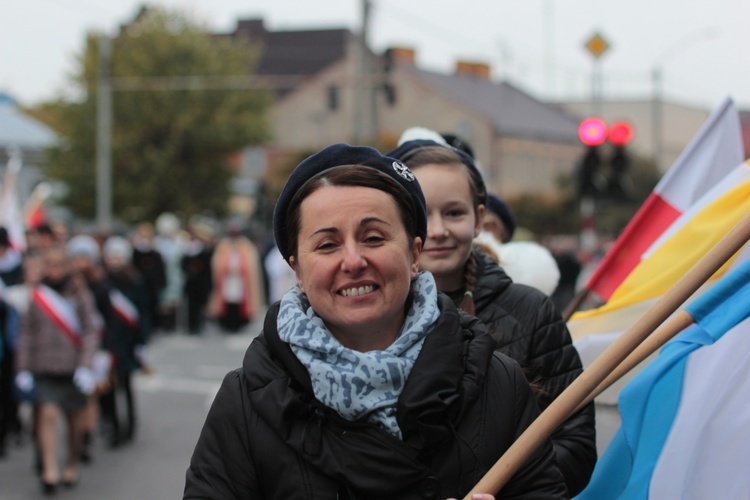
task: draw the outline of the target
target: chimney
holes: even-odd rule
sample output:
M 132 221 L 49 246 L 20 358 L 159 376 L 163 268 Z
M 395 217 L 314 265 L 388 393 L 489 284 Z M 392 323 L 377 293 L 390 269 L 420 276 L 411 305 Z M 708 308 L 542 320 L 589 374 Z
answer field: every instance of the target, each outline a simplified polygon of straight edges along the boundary
M 483 63 L 459 60 L 456 63 L 455 75 L 459 75 L 468 76 L 489 81 L 490 79 L 490 68 L 489 64 Z
M 252 18 L 254 19 L 242 19 L 237 21 L 235 31 L 231 35 L 236 38 L 243 38 L 253 43 L 261 42 L 265 39 L 268 32 L 265 27 L 263 19 Z
M 415 61 L 416 53 L 415 49 L 403 47 L 390 47 L 385 52 L 385 59 L 391 63 L 389 64 L 402 64 L 415 65 Z

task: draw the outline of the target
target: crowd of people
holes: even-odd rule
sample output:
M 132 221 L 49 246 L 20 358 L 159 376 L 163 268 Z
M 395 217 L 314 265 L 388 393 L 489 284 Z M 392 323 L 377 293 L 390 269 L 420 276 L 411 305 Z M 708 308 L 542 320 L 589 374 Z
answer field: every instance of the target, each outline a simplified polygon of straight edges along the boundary
M 75 488 L 80 476 L 80 464 L 92 461 L 92 440 L 99 439 L 113 450 L 131 442 L 136 436 L 138 413 L 132 380 L 136 371 L 151 372 L 148 348 L 151 335 L 179 330 L 199 335 L 211 321 L 225 334 L 240 332 L 265 306 L 266 298 L 260 252 L 238 224 L 230 221 L 223 234 L 207 221 L 197 221 L 182 232 L 179 219 L 171 214 L 163 214 L 152 224 L 144 221 L 123 234 L 71 233 L 63 226 L 42 224 L 26 232 L 24 246 L 12 241 L 5 227 L 0 229 L 0 460 L 12 453 L 12 444 L 34 443 L 34 464 L 43 493 L 52 495 L 60 488 Z M 61 440 L 60 422 L 66 421 L 65 440 Z M 67 443 L 65 454 L 58 453 L 59 442 Z

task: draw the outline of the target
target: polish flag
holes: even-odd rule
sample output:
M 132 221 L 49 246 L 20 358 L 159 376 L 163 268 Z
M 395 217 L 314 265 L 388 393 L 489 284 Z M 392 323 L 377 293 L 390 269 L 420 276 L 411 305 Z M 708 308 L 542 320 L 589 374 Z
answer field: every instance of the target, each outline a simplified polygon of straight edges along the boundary
M 636 319 L 641 317 L 712 249 L 728 233 L 750 213 L 750 159 L 736 167 L 673 223 L 644 254 L 643 258 L 613 293 L 608 302 L 599 308 L 576 312 L 566 324 L 585 368 L 600 356 Z M 715 273 L 685 304 L 689 303 L 699 297 L 719 279 L 750 260 L 750 245 L 746 244 Z M 597 397 L 597 403 L 610 407 L 615 407 L 620 389 L 650 360 L 646 360 L 610 388 Z
M 39 183 L 34 189 L 26 202 L 23 210 L 26 227 L 32 229 L 37 228 L 46 221 L 45 201 L 49 196 L 51 190 L 48 184 L 44 183 Z
M 586 288 L 598 294 L 603 300 L 608 301 L 613 293 L 643 258 L 644 254 L 652 245 L 678 218 L 740 163 L 744 158 L 739 112 L 730 98 L 726 98 L 707 120 L 692 141 L 668 170 L 607 253 L 587 283 Z

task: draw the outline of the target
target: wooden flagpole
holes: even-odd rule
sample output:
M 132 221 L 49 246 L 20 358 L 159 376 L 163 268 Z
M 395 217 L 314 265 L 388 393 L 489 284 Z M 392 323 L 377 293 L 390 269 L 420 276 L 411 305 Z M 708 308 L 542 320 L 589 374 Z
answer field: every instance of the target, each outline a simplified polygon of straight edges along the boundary
M 694 320 L 688 311 L 682 310 L 675 315 L 651 334 L 619 365 L 606 378 L 572 413 L 575 414 L 622 377 L 631 370 L 691 324 Z
M 566 389 L 547 408 L 526 430 L 463 499 L 471 500 L 471 495 L 477 493 L 497 493 L 507 482 L 539 445 L 543 443 L 616 368 L 640 344 L 750 239 L 750 212 L 742 219 L 670 289 L 661 297 Z
M 578 292 L 568 304 L 562 314 L 563 320 L 566 323 L 579 308 L 583 302 L 588 296 L 590 294 L 590 290 L 588 288 L 584 288 Z

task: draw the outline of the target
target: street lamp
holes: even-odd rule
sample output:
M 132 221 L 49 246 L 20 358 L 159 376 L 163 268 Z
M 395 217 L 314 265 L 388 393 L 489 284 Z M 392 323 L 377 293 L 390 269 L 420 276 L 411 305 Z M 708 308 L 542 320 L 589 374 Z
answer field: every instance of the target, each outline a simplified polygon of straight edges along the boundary
M 698 30 L 691 33 L 666 49 L 656 60 L 652 67 L 651 73 L 652 89 L 652 127 L 654 151 L 654 159 L 658 167 L 661 167 L 663 151 L 663 77 L 664 65 L 671 60 L 685 52 L 699 42 L 716 37 L 719 31 L 714 27 L 710 27 Z

